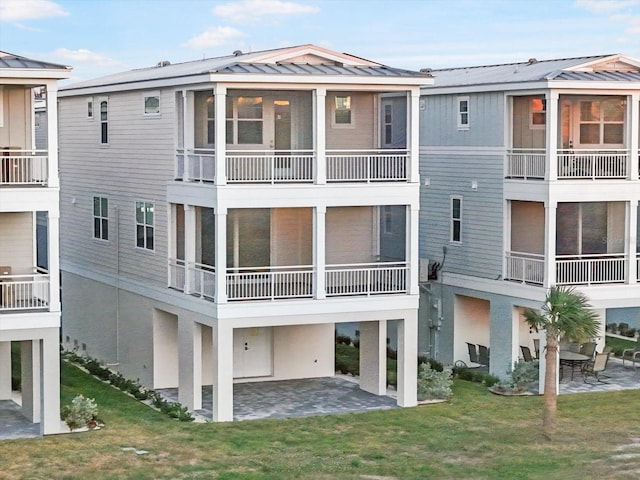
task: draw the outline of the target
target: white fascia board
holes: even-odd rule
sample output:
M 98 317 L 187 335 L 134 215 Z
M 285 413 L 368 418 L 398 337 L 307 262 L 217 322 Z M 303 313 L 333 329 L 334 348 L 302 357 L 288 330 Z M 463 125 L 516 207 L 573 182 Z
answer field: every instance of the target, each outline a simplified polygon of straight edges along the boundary
M 589 298 L 589 302 L 593 308 L 613 308 L 640 307 L 640 284 L 618 284 L 616 285 L 580 286 L 576 286 L 576 289 L 585 294 Z
M 59 189 L 50 187 L 38 188 L 19 187 L 17 188 L 6 188 L 0 189 L 0 212 L 22 212 L 47 211 L 57 216 L 59 215 Z
M 210 73 L 210 81 L 216 83 L 224 83 L 241 85 L 272 84 L 293 85 L 298 84 L 311 85 L 382 86 L 389 89 L 389 87 L 396 86 L 395 90 L 399 90 L 433 84 L 433 78 L 400 77 L 392 76 L 387 77 L 377 76 L 366 77 L 362 76 L 355 76 L 337 75 L 333 76 L 327 75 L 317 76 L 319 75 L 294 74 L 290 75 L 276 74 L 271 75 L 263 74 L 230 74 Z
M 543 302 L 545 297 L 546 290 L 540 286 L 527 285 L 501 280 L 496 280 L 451 273 L 446 272 L 442 272 L 442 281 L 443 285 L 472 290 L 511 297 L 525 301 Z
M 598 81 L 576 80 L 571 81 L 565 80 L 544 80 L 544 81 L 516 83 L 486 84 L 459 86 L 441 87 L 435 86 L 427 88 L 421 88 L 421 95 L 437 95 L 492 92 L 498 91 L 513 92 L 525 92 L 539 90 L 547 90 L 551 89 L 555 92 L 564 93 L 576 93 L 576 90 L 590 91 L 597 90 L 636 91 L 640 89 L 640 82 L 604 81 Z
M 0 69 L 0 83 L 4 83 L 4 79 L 21 79 L 26 82 L 30 79 L 69 79 L 72 73 L 71 69 L 32 69 L 10 68 L 8 69 Z
M 380 66 L 381 64 L 363 59 L 354 57 L 348 54 L 336 52 L 312 45 L 305 45 L 301 46 L 284 49 L 275 54 L 275 52 L 269 52 L 259 56 L 249 58 L 252 63 L 272 63 L 281 62 L 302 55 L 313 55 L 352 66 Z
M 26 340 L 42 338 L 38 333 L 39 329 L 48 329 L 50 328 L 59 329 L 60 325 L 60 312 L 21 312 L 17 313 L 5 313 L 0 316 L 0 341 L 3 337 L 3 334 L 12 340 Z
M 185 76 L 128 82 L 117 83 L 108 85 L 98 85 L 83 87 L 79 87 L 59 90 L 57 98 L 87 95 L 98 95 L 116 92 L 125 92 L 135 90 L 158 89 L 169 87 L 187 87 L 190 89 L 199 85 L 211 87 L 210 78 L 209 74 L 205 73 L 200 75 Z

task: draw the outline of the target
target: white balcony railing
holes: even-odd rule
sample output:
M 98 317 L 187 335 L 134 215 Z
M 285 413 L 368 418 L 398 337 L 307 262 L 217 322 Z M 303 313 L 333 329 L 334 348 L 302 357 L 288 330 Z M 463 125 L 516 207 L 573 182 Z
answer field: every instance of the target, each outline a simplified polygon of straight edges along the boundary
M 624 149 L 610 149 L 604 150 L 582 149 L 571 149 L 567 150 L 558 150 L 557 156 L 558 174 L 558 179 L 602 179 L 606 178 L 617 179 L 622 179 L 627 178 L 629 170 L 628 165 L 630 156 L 628 151 Z
M 534 149 L 514 148 L 507 151 L 507 178 L 532 179 L 544 179 L 546 167 L 546 151 L 544 148 L 540 149 Z
M 215 297 L 215 267 L 208 265 L 197 263 L 187 265 L 187 271 L 189 282 L 189 290 L 187 293 L 213 300 Z
M 272 267 L 256 267 L 232 269 L 227 270 L 227 299 L 232 300 L 249 300 L 311 297 L 313 293 L 313 278 L 314 272 L 312 266 L 286 266 Z
M 506 280 L 517 281 L 522 283 L 540 285 L 544 284 L 544 255 L 511 251 L 506 253 Z
M 625 271 L 626 255 L 622 254 L 598 254 L 594 255 L 564 255 L 556 257 L 556 283 L 559 285 L 586 285 L 610 283 L 621 283 L 625 281 Z
M 369 182 L 392 181 L 408 181 L 408 174 L 409 152 L 405 149 L 382 149 L 378 150 L 327 150 L 327 182 Z
M 5 311 L 19 311 L 48 309 L 50 298 L 50 286 L 49 274 L 43 269 L 37 269 L 37 273 L 33 274 L 3 276 L 0 282 L 0 312 Z
M 185 287 L 186 279 L 186 264 L 183 260 L 179 260 L 170 258 L 168 267 L 169 279 L 169 287 L 177 290 L 184 291 Z
M 194 149 L 192 150 L 178 149 L 176 153 L 175 175 L 175 179 L 196 182 L 213 182 L 215 179 L 215 151 L 210 149 Z
M 365 295 L 391 293 L 407 293 L 407 266 L 406 262 L 382 262 L 382 263 L 326 265 L 326 296 Z
M 0 185 L 13 185 L 17 186 L 32 185 L 47 185 L 48 179 L 48 150 L 32 150 L 0 149 Z
M 226 174 L 228 183 L 305 183 L 312 182 L 314 177 L 314 162 L 315 156 L 313 150 L 301 150 L 275 151 L 271 150 L 259 151 L 250 150 L 246 151 L 237 151 L 227 151 L 226 160 Z

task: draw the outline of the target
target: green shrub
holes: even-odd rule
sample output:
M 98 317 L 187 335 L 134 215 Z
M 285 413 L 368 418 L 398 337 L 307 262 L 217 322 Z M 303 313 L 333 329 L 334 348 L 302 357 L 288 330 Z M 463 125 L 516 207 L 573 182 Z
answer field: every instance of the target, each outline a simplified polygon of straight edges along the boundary
M 62 418 L 71 430 L 74 430 L 83 426 L 95 427 L 97 418 L 98 410 L 97 404 L 94 399 L 83 397 L 85 396 L 78 394 L 72 401 L 70 405 L 66 405 L 62 410 Z
M 539 364 L 537 360 L 529 362 L 519 360 L 514 363 L 514 368 L 506 373 L 509 375 L 509 385 L 514 389 L 525 389 L 533 382 L 537 381 L 539 378 Z
M 488 372 L 466 367 L 453 367 L 453 375 L 457 378 L 463 380 L 481 383 L 486 386 L 490 387 L 500 382 L 500 379 L 497 377 L 488 373 Z
M 422 363 L 419 367 L 417 383 L 418 395 L 418 400 L 435 399 L 448 399 L 452 394 L 451 386 L 453 381 L 452 376 L 452 371 L 451 367 L 446 367 L 440 372 L 432 368 L 430 363 Z

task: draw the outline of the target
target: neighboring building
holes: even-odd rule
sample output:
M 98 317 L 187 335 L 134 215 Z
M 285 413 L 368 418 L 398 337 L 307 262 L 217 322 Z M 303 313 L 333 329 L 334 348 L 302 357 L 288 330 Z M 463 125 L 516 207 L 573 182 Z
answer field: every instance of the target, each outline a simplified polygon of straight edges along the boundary
M 59 229 L 59 193 L 57 135 L 57 82 L 70 76 L 70 67 L 38 61 L 0 52 L 0 400 L 12 400 L 12 348 L 20 354 L 21 386 L 21 408 L 24 415 L 35 423 L 40 423 L 42 434 L 58 433 L 60 429 L 60 396 L 59 349 L 60 319 L 58 235 Z M 34 119 L 34 90 L 35 86 L 43 88 L 48 102 L 44 120 L 45 130 L 42 137 L 48 146 L 43 149 L 35 145 L 38 128 Z
M 603 344 L 606 309 L 629 308 L 629 317 L 635 317 L 640 301 L 638 257 L 639 145 L 640 61 L 620 55 L 599 56 L 463 68 L 432 70 L 436 85 L 421 92 L 421 258 L 432 266 L 437 278 L 425 283 L 421 315 L 431 328 L 424 333 L 443 361 L 469 360 L 466 342 L 490 346 L 490 372 L 503 376 L 520 354 L 520 344 L 534 349 L 533 336 L 522 317 L 523 307 L 539 307 L 550 285 L 573 285 L 587 295 L 603 322 L 599 344 Z
M 398 321 L 398 405 L 416 405 L 416 371 L 418 288 L 418 114 L 420 86 L 433 83 L 429 75 L 394 68 L 310 45 L 306 45 L 177 64 L 164 63 L 70 86 L 60 92 L 60 133 L 62 229 L 63 346 L 96 357 L 151 388 L 179 387 L 179 400 L 193 410 L 202 407 L 201 385 L 214 385 L 214 421 L 233 419 L 233 382 L 334 376 L 334 331 L 339 322 L 360 322 L 361 388 L 382 395 L 386 393 L 386 320 Z

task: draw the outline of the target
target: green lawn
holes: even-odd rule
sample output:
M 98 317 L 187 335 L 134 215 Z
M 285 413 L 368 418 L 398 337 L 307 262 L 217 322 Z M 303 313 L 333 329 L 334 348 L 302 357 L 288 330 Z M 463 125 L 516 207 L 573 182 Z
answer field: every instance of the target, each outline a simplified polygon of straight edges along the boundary
M 541 397 L 508 398 L 491 395 L 480 385 L 462 381 L 455 381 L 453 399 L 448 403 L 399 410 L 300 419 L 211 424 L 180 423 L 158 413 L 64 363 L 62 393 L 64 405 L 78 392 L 97 399 L 106 427 L 99 431 L 15 441 L 3 441 L 0 445 L 0 479 L 252 479 L 431 479 L 567 479 L 638 478 L 639 458 L 616 459 L 620 446 L 631 443 L 640 421 L 640 391 L 567 395 L 559 398 L 559 432 L 553 441 L 544 440 L 540 432 Z M 146 456 L 123 450 L 123 446 L 148 450 Z

